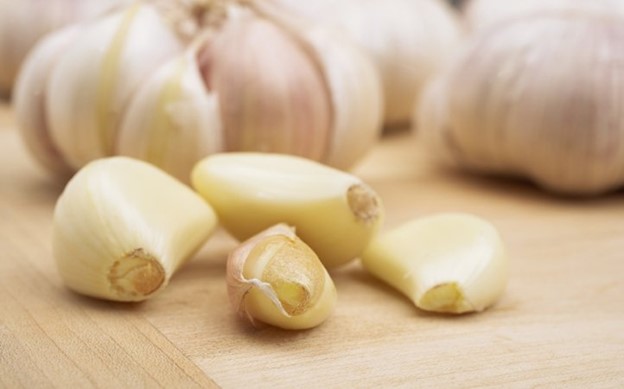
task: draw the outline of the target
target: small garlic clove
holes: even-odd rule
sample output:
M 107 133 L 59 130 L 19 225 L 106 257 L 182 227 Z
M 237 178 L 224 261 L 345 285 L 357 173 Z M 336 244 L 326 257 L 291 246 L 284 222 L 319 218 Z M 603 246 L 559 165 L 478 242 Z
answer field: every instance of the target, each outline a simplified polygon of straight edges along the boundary
M 199 59 L 207 87 L 217 95 L 224 129 L 226 149 L 232 151 L 258 151 L 295 154 L 317 160 L 324 158 L 331 124 L 331 109 L 328 92 L 321 74 L 298 43 L 287 33 L 269 21 L 254 15 L 250 10 L 238 7 L 231 7 L 224 25 L 200 52 Z
M 50 72 L 60 56 L 64 51 L 76 38 L 80 31 L 80 27 L 69 27 L 48 36 L 35 46 L 25 61 L 15 86 L 14 95 L 14 104 L 16 120 L 22 138 L 36 160 L 44 167 L 56 175 L 67 178 L 73 171 L 64 160 L 57 147 L 54 145 L 46 118 L 46 89 Z
M 286 329 L 307 329 L 317 326 L 326 320 L 333 311 L 337 297 L 333 281 L 313 250 L 297 237 L 293 229 L 284 224 L 278 224 L 249 239 L 231 253 L 227 263 L 227 273 L 228 293 L 233 306 L 243 318 L 248 319 L 254 325 L 264 323 Z
M 173 55 L 183 52 L 183 44 L 178 37 L 153 6 L 145 2 L 138 2 L 122 11 L 111 14 L 85 26 L 79 38 L 64 54 L 52 71 L 47 93 L 47 110 L 52 137 L 69 164 L 76 169 L 94 159 L 111 155 L 122 116 L 138 86 L 160 65 Z M 156 42 L 159 44 L 147 44 L 147 42 Z
M 296 228 L 298 236 L 312 248 L 327 267 L 335 267 L 357 258 L 377 231 L 383 220 L 384 212 L 381 200 L 377 194 L 357 177 L 303 158 L 285 155 L 254 153 L 227 153 L 210 156 L 199 162 L 192 172 L 192 185 L 215 209 L 223 226 L 238 239 L 244 240 L 275 224 L 284 222 Z
M 197 64 L 194 51 L 189 51 L 167 63 L 143 85 L 129 108 L 122 125 L 116 147 L 118 154 L 145 160 L 161 168 L 184 182 L 189 181 L 192 168 L 203 157 L 223 150 L 222 127 L 219 112 L 219 105 L 215 95 L 205 89 Z
M 55 206 L 53 230 L 53 250 L 60 274 L 67 286 L 76 292 L 98 298 L 119 301 L 140 301 L 148 298 L 167 285 L 171 276 L 206 240 L 215 228 L 217 223 L 216 215 L 210 206 L 186 186 L 149 164 L 124 157 L 113 157 L 92 162 L 79 171 L 70 181 Z
M 363 156 L 379 138 L 381 132 L 383 119 L 383 94 L 380 76 L 372 60 L 345 35 L 339 31 L 320 24 L 311 24 L 286 11 L 283 6 L 273 2 L 258 1 L 251 4 L 256 11 L 299 38 L 301 44 L 308 52 L 311 58 L 321 70 L 329 89 L 333 114 L 331 133 L 328 146 L 328 151 L 322 162 L 341 169 L 349 168 Z
M 457 314 L 483 310 L 495 303 L 504 291 L 508 277 L 508 262 L 502 241 L 496 229 L 489 223 L 472 215 L 462 214 L 440 214 L 409 222 L 374 239 L 363 255 L 362 262 L 365 268 L 375 276 L 397 289 L 408 297 L 420 308 L 428 311 Z

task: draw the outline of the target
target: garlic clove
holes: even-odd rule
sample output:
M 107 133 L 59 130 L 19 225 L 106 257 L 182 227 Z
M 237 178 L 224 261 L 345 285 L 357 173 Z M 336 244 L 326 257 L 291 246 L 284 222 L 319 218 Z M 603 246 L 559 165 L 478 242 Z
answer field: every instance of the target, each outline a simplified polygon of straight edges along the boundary
M 323 161 L 332 166 L 342 169 L 349 168 L 362 157 L 379 138 L 381 132 L 383 119 L 383 95 L 380 76 L 371 59 L 340 31 L 318 24 L 311 24 L 286 11 L 275 2 L 258 1 L 251 4 L 256 11 L 299 38 L 300 43 L 307 51 L 311 59 L 317 64 L 323 75 L 329 91 L 333 116 L 330 137 L 328 143 L 328 151 Z
M 325 266 L 334 267 L 341 265 L 357 257 L 376 233 L 383 220 L 384 210 L 379 196 L 367 185 L 357 177 L 306 159 L 285 155 L 253 153 L 228 153 L 209 156 L 197 164 L 192 173 L 192 185 L 215 209 L 223 226 L 239 240 L 244 240 L 277 223 L 288 223 L 296 228 L 298 236 L 316 252 Z
M 77 169 L 93 159 L 111 155 L 122 115 L 138 85 L 161 64 L 173 55 L 183 52 L 183 44 L 175 33 L 163 19 L 155 8 L 148 3 L 137 2 L 130 7 L 102 18 L 86 26 L 78 40 L 68 49 L 52 71 L 47 94 L 47 108 L 52 138 L 70 165 Z M 147 42 L 159 42 L 155 46 Z
M 46 117 L 46 88 L 51 70 L 62 53 L 76 38 L 80 31 L 80 27 L 69 27 L 48 36 L 35 46 L 25 62 L 15 86 L 14 97 L 14 106 L 17 125 L 24 142 L 38 162 L 49 171 L 59 176 L 69 176 L 73 171 L 67 164 L 51 138 Z
M 53 251 L 60 275 L 68 287 L 79 293 L 98 298 L 119 301 L 139 301 L 149 298 L 167 285 L 171 276 L 206 240 L 215 228 L 217 223 L 216 215 L 209 205 L 186 186 L 147 163 L 123 157 L 113 157 L 92 162 L 79 171 L 70 181 L 57 202 L 54 213 L 53 234 Z
M 365 268 L 375 276 L 397 289 L 411 299 L 417 307 L 428 311 L 457 314 L 483 310 L 495 303 L 504 291 L 508 277 L 508 262 L 502 241 L 496 229 L 488 222 L 469 214 L 440 214 L 412 221 L 380 236 L 373 240 L 362 256 L 362 262 Z
M 223 150 L 222 132 L 223 128 L 219 113 L 219 105 L 215 95 L 205 89 L 195 58 L 195 51 L 191 50 L 186 53 L 169 61 L 144 84 L 132 102 L 124 119 L 116 146 L 118 154 L 141 159 L 150 162 L 181 180 L 186 182 L 195 163 L 207 155 Z
M 331 124 L 331 109 L 328 93 L 322 75 L 299 44 L 287 33 L 271 22 L 255 15 L 248 9 L 231 6 L 226 20 L 214 39 L 208 42 L 198 55 L 206 85 L 217 95 L 224 129 L 226 149 L 232 151 L 258 151 L 295 154 L 317 160 L 325 156 L 327 139 Z
M 337 297 L 333 281 L 312 249 L 296 236 L 293 229 L 283 224 L 278 224 L 249 239 L 232 252 L 228 258 L 227 271 L 228 294 L 232 305 L 242 317 L 247 319 L 254 325 L 264 323 L 286 329 L 307 329 L 317 326 L 326 320 L 333 311 Z

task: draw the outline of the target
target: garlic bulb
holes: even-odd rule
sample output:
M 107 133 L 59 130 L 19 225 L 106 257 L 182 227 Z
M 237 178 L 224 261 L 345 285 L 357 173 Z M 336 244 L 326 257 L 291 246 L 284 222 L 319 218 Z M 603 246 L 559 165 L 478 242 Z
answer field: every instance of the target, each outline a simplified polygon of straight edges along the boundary
M 429 78 L 447 64 L 459 46 L 461 34 L 455 14 L 446 3 L 436 0 L 347 0 L 333 1 L 329 0 L 308 2 L 297 0 L 277 0 L 280 5 L 310 19 L 343 29 L 372 57 L 380 73 L 383 85 L 385 102 L 384 114 L 386 125 L 404 125 L 410 120 L 414 105 L 418 101 L 420 94 Z
M 368 150 L 378 137 L 381 125 L 382 105 L 381 84 L 372 62 L 347 39 L 327 29 L 299 22 L 296 18 L 264 1 L 192 1 L 159 0 L 137 3 L 121 11 L 80 26 L 81 30 L 62 52 L 47 49 L 45 39 L 31 57 L 33 61 L 49 61 L 51 67 L 30 65 L 21 76 L 17 91 L 19 128 L 28 133 L 50 132 L 38 142 L 55 151 L 71 169 L 76 170 L 91 160 L 111 155 L 124 155 L 148 161 L 187 182 L 192 166 L 203 157 L 218 151 L 249 150 L 297 154 L 342 168 L 349 167 Z M 28 116 L 37 118 L 37 129 L 26 120 Z
M 470 0 L 465 6 L 465 20 L 470 30 L 479 30 L 484 29 L 498 22 L 507 20 L 513 18 L 521 17 L 545 11 L 556 12 L 564 10 L 570 11 L 576 9 L 582 12 L 588 10 L 609 10 L 612 12 L 624 13 L 624 3 L 619 0 L 508 0 L 504 1 L 498 0 Z
M 624 97 L 624 73 L 622 53 L 624 49 L 624 19 L 605 11 L 588 10 L 584 12 L 549 12 L 499 24 L 475 37 L 451 69 L 433 83 L 418 114 L 423 138 L 438 153 L 468 169 L 493 173 L 527 176 L 546 188 L 558 192 L 573 194 L 593 194 L 608 191 L 624 184 L 624 120 L 622 104 Z
M 49 32 L 71 23 L 87 19 L 127 1 L 121 0 L 48 0 L 44 1 L 30 0 L 0 0 L 0 59 L 0 93 L 10 92 L 22 62 L 27 54 L 40 38 Z

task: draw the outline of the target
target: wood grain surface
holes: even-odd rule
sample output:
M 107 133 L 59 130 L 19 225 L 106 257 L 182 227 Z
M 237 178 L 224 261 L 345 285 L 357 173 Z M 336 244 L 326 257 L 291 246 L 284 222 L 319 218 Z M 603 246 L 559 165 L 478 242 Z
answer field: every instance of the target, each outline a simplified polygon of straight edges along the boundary
M 81 297 L 65 289 L 57 273 L 50 245 L 53 206 L 62 189 L 27 154 L 16 132 L 10 109 L 0 104 L 0 361 L 0 387 L 13 388 L 56 387 L 222 387 L 226 388 L 465 387 L 624 387 L 624 192 L 586 200 L 554 197 L 525 183 L 470 176 L 436 167 L 426 157 L 425 151 L 408 133 L 389 134 L 355 171 L 382 195 L 387 209 L 386 230 L 413 218 L 439 212 L 464 210 L 488 219 L 498 227 L 506 242 L 512 265 L 509 287 L 499 303 L 484 313 L 461 316 L 432 315 L 417 310 L 406 298 L 372 278 L 356 262 L 332 273 L 340 298 L 334 315 L 320 327 L 309 331 L 291 332 L 270 328 L 255 329 L 238 320 L 228 305 L 224 280 L 225 256 L 236 242 L 220 231 L 193 260 L 174 277 L 169 287 L 151 300 L 140 304 L 116 304 Z

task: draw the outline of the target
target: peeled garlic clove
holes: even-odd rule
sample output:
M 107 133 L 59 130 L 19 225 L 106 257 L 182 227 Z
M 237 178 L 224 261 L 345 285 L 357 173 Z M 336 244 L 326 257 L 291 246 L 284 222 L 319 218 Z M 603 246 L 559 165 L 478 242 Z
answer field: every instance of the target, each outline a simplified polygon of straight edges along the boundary
M 367 152 L 378 139 L 382 128 L 383 110 L 383 94 L 379 75 L 372 61 L 349 39 L 338 31 L 325 26 L 309 24 L 287 12 L 276 3 L 263 1 L 259 1 L 251 4 L 257 12 L 278 25 L 298 38 L 301 45 L 308 53 L 310 60 L 314 61 L 321 71 L 327 84 L 333 113 L 331 130 L 323 163 L 342 169 L 350 167 Z
M 175 33 L 163 19 L 155 8 L 148 3 L 138 2 L 123 11 L 109 15 L 86 26 L 79 37 L 64 54 L 52 71 L 47 93 L 47 109 L 52 138 L 70 165 L 77 169 L 93 159 L 111 155 L 122 115 L 132 96 L 141 82 L 171 56 L 182 52 L 183 44 Z M 145 44 L 149 41 L 158 44 Z
M 624 73 L 619 65 L 619 54 L 624 48 L 624 30 L 621 17 L 604 12 L 578 12 L 549 13 L 498 25 L 474 37 L 464 53 L 442 77 L 444 91 L 429 106 L 441 104 L 441 108 L 421 110 L 422 132 L 430 132 L 423 139 L 434 139 L 438 145 L 444 145 L 460 166 L 474 171 L 527 177 L 552 192 L 580 195 L 600 194 L 624 185 L 624 122 L 620 95 L 624 87 Z M 448 112 L 444 127 L 438 127 L 428 116 L 437 114 L 437 109 Z M 427 121 L 435 126 L 426 127 Z
M 44 167 L 56 175 L 63 176 L 69 176 L 72 170 L 67 164 L 51 138 L 46 117 L 46 89 L 50 71 L 56 63 L 59 57 L 72 42 L 80 32 L 80 27 L 69 27 L 51 35 L 42 40 L 33 50 L 26 61 L 16 84 L 14 97 L 16 121 L 24 142 L 38 162 Z
M 256 324 L 260 322 L 287 329 L 308 329 L 321 324 L 333 311 L 336 301 L 336 292 L 333 282 L 314 251 L 297 237 L 293 229 L 284 224 L 278 224 L 249 239 L 231 253 L 227 263 L 227 273 L 228 293 L 232 304 L 241 316 Z
M 362 252 L 381 224 L 384 212 L 381 200 L 377 194 L 357 177 L 300 157 L 272 154 L 248 153 L 228 153 L 210 156 L 199 162 L 192 172 L 192 185 L 215 209 L 223 226 L 239 240 L 244 240 L 277 223 L 287 223 L 295 227 L 298 236 L 316 252 L 325 266 L 334 268 L 355 258 Z
M 183 181 L 188 181 L 190 173 L 195 163 L 205 156 L 223 150 L 222 132 L 223 128 L 219 113 L 219 105 L 215 95 L 206 90 L 197 65 L 194 51 L 190 51 L 185 54 L 175 58 L 168 62 L 143 85 L 130 106 L 123 122 L 117 143 L 116 153 L 148 161 Z
M 113 157 L 92 162 L 79 171 L 68 184 L 57 203 L 54 214 L 53 237 L 53 250 L 60 274 L 67 286 L 79 293 L 99 298 L 118 301 L 140 301 L 148 298 L 167 285 L 171 276 L 208 238 L 217 224 L 215 213 L 206 203 L 189 188 L 147 163 L 123 157 Z
M 217 95 L 224 129 L 226 149 L 233 151 L 258 151 L 294 154 L 318 160 L 324 157 L 332 119 L 328 91 L 321 73 L 295 39 L 276 25 L 267 20 L 254 15 L 250 10 L 242 8 L 231 8 L 226 21 L 214 39 L 207 43 L 198 56 L 207 86 Z
M 472 215 L 462 214 L 441 214 L 418 219 L 407 223 L 374 239 L 363 255 L 362 260 L 364 267 L 374 275 L 406 295 L 420 308 L 428 311 L 448 313 L 463 313 L 483 310 L 495 303 L 504 291 L 508 277 L 508 262 L 502 241 L 496 229 L 489 223 Z

